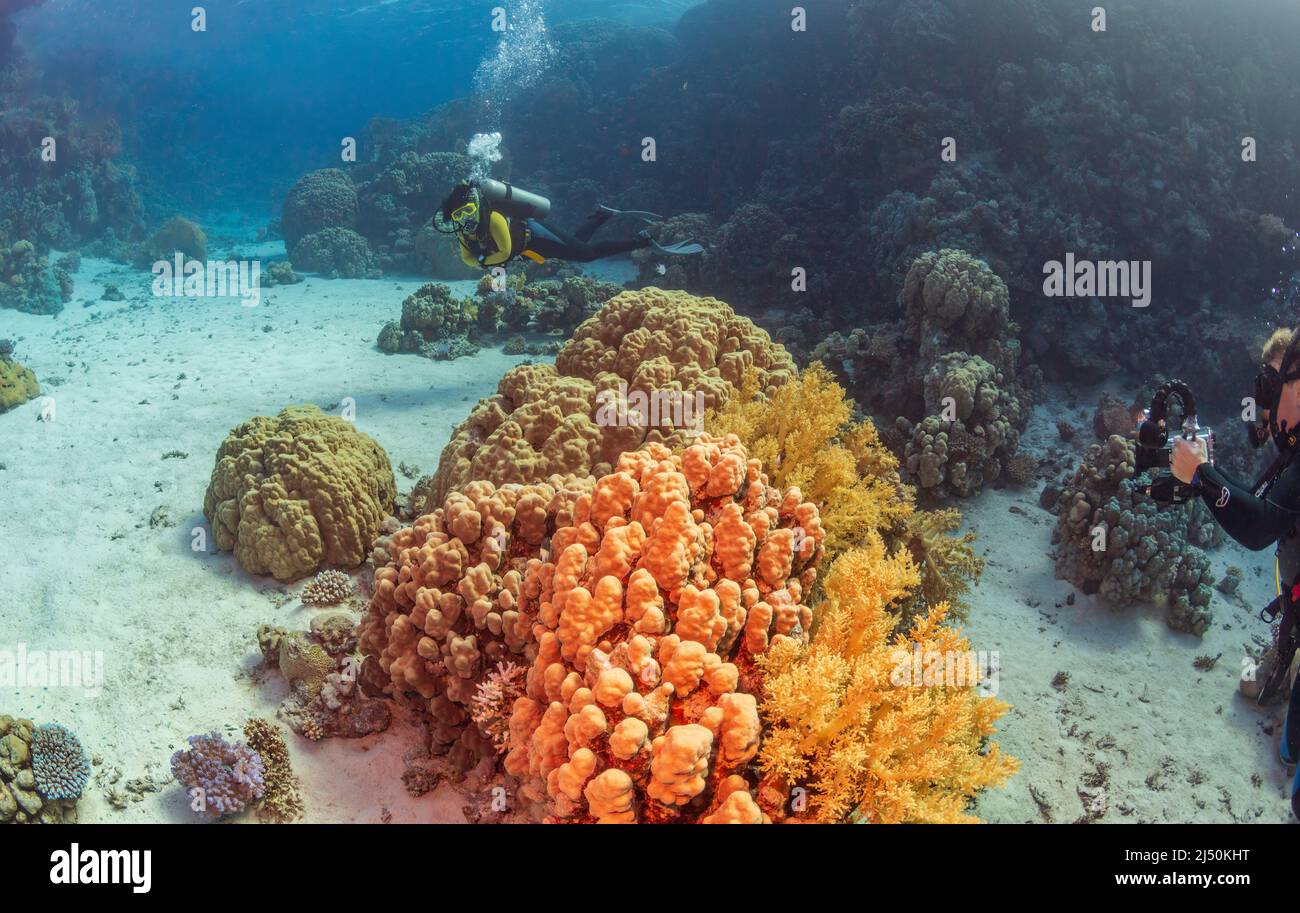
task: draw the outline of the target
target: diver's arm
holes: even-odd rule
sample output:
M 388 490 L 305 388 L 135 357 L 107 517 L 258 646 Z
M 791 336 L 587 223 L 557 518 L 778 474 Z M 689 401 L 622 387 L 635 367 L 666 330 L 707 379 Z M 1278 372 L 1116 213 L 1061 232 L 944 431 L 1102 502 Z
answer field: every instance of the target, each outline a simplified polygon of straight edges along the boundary
M 1198 467 L 1196 476 L 1201 497 L 1215 519 L 1234 540 L 1252 550 L 1261 550 L 1275 543 L 1289 532 L 1298 519 L 1295 512 L 1281 508 L 1269 500 L 1257 498 L 1246 486 L 1207 462 Z

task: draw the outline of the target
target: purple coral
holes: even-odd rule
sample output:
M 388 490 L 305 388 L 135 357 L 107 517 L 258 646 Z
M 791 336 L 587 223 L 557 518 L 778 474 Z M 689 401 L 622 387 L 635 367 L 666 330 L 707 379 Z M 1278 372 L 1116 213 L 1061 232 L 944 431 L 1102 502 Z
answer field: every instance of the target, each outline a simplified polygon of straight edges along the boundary
M 242 811 L 251 801 L 261 798 L 265 790 L 265 765 L 259 753 L 240 742 L 231 745 L 215 731 L 209 734 L 189 736 L 189 750 L 177 751 L 171 758 L 172 773 L 187 789 L 191 798 L 200 800 L 191 807 L 215 819 Z

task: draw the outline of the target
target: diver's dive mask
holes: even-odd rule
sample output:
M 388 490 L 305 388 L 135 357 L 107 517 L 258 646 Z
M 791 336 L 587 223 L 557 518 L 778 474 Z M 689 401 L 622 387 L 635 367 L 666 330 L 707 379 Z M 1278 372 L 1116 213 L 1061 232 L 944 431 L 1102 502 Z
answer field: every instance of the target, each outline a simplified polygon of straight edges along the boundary
M 481 197 L 477 186 L 471 183 L 458 186 L 439 209 L 434 218 L 434 227 L 443 234 L 471 235 L 476 234 L 479 228 L 481 216 Z

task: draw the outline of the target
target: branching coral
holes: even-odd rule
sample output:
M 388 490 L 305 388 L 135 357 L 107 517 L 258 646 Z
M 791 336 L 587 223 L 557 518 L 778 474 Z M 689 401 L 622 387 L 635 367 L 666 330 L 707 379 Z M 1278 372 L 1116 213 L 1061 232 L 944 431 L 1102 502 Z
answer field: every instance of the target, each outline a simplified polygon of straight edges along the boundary
M 1216 525 L 1201 503 L 1160 506 L 1137 489 L 1141 481 L 1136 477 L 1133 441 L 1113 435 L 1104 443 L 1091 446 L 1072 479 L 1064 488 L 1055 505 L 1059 517 L 1053 535 L 1056 551 L 1056 575 L 1077 585 L 1086 593 L 1098 593 L 1117 606 L 1140 601 L 1167 600 L 1171 627 L 1201 635 L 1211 623 L 1211 587 L 1214 582 L 1208 559 L 1200 547 L 1214 545 Z
M 331 227 L 305 236 L 292 248 L 291 261 L 298 269 L 317 272 L 330 278 L 377 278 L 380 273 L 365 238 L 348 228 Z
M 198 814 L 216 819 L 241 812 L 252 802 L 262 797 L 265 789 L 263 760 L 257 752 L 242 743 L 228 743 L 215 731 L 209 734 L 189 736 L 190 749 L 174 752 L 171 761 L 172 773 L 178 782 L 187 789 L 190 805 Z
M 215 545 L 222 550 L 233 550 L 238 563 L 251 574 L 272 574 L 283 582 L 300 578 L 324 566 L 356 567 L 365 560 L 383 519 L 392 513 L 396 486 L 388 459 L 380 445 L 342 418 L 324 415 L 316 406 L 287 407 L 274 418 L 258 416 L 233 429 L 219 449 L 204 503 L 204 514 L 212 526 Z
M 555 365 L 523 365 L 506 372 L 495 396 L 482 401 L 453 433 L 433 478 L 419 482 L 412 505 L 437 505 L 452 491 L 474 481 L 527 484 L 558 474 L 602 475 L 622 454 L 652 440 L 679 447 L 697 430 L 696 424 L 679 420 L 672 407 L 652 422 L 648 408 L 637 410 L 635 400 L 677 403 L 682 417 L 700 401 L 697 419 L 702 420 L 704 410 L 725 404 L 751 367 L 759 372 L 759 388 L 769 393 L 794 377 L 794 364 L 782 347 L 772 343 L 767 334 L 720 301 L 650 288 L 618 295 L 581 325 L 557 357 Z M 613 408 L 602 418 L 601 404 L 616 401 L 623 391 L 631 407 L 623 418 Z
M 778 492 L 734 436 L 718 439 L 706 434 L 676 456 L 657 443 L 625 455 L 578 505 L 571 524 L 553 533 L 549 557 L 530 562 L 520 589 L 521 628 L 530 628 L 536 650 L 523 696 L 513 705 L 506 770 L 523 780 L 523 798 L 540 804 L 551 819 L 598 822 L 764 820 L 770 813 L 755 799 L 746 776 L 760 745 L 757 695 L 762 693 L 762 674 L 755 660 L 780 643 L 805 641 L 813 613 L 802 600 L 813 584 L 824 538 L 816 508 L 794 488 Z
M 257 817 L 276 823 L 287 823 L 295 820 L 303 815 L 303 805 L 297 776 L 293 773 L 287 745 L 279 728 L 269 721 L 262 719 L 249 719 L 245 725 L 244 733 L 248 746 L 262 759 L 265 769 L 264 780 L 265 790 L 257 809 Z
M 301 597 L 303 604 L 316 607 L 331 606 L 341 604 L 353 592 L 353 581 L 350 575 L 331 569 L 317 573 L 303 589 Z
M 887 556 L 882 540 L 872 533 L 865 547 L 845 553 L 833 564 L 824 586 L 828 600 L 819 607 L 820 623 L 811 646 L 788 640 L 774 646 L 759 664 L 767 677 L 761 711 L 769 726 L 759 754 L 766 789 L 782 797 L 797 789 L 807 790 L 807 808 L 797 819 L 824 822 L 855 820 L 873 823 L 974 821 L 967 806 L 977 791 L 1000 784 L 1018 769 L 1018 762 L 986 741 L 1009 705 L 977 693 L 977 675 L 928 682 L 918 676 L 913 657 L 936 656 L 968 673 L 970 649 L 964 637 L 943 622 L 947 606 L 939 603 L 904 633 L 891 607 L 920 582 L 917 571 L 906 551 Z
M 49 723 L 37 727 L 33 730 L 31 744 L 32 770 L 37 790 L 45 799 L 64 800 L 74 800 L 80 797 L 91 773 L 90 759 L 77 736 L 62 725 Z

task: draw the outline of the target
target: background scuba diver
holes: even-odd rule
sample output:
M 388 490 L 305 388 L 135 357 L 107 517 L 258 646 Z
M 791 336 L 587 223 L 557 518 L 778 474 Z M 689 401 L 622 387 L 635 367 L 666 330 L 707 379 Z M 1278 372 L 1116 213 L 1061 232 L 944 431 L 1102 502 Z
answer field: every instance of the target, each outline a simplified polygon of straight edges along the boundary
M 644 230 L 634 238 L 593 242 L 591 237 L 609 220 L 620 215 L 632 215 L 647 221 L 657 221 L 662 218 L 652 213 L 619 211 L 602 205 L 571 236 L 540 221 L 550 213 L 550 200 L 501 181 L 486 179 L 459 183 L 443 202 L 434 220 L 436 230 L 458 236 L 461 257 L 470 266 L 486 269 L 503 265 L 521 255 L 539 263 L 551 257 L 576 262 L 588 262 L 653 246 L 662 253 L 684 255 L 701 253 L 704 249 L 701 244 L 691 241 L 660 247 Z
M 1259 426 L 1250 429 L 1252 443 L 1259 447 L 1270 435 L 1278 448 L 1278 457 L 1252 487 L 1208 462 L 1204 441 L 1180 437 L 1175 439 L 1171 459 L 1171 472 L 1180 481 L 1193 486 L 1217 521 L 1232 538 L 1249 549 L 1260 550 L 1276 542 L 1276 599 L 1260 615 L 1269 623 L 1281 616 L 1276 641 L 1259 663 L 1255 682 L 1242 681 L 1243 692 L 1265 704 L 1283 688 L 1300 639 L 1296 615 L 1300 599 L 1300 529 L 1300 428 L 1300 332 L 1278 330 L 1265 346 L 1261 368 L 1254 389 Z M 1284 764 L 1293 765 L 1300 761 L 1300 679 L 1293 684 L 1279 751 Z M 1300 818 L 1300 769 L 1291 786 L 1293 812 Z

